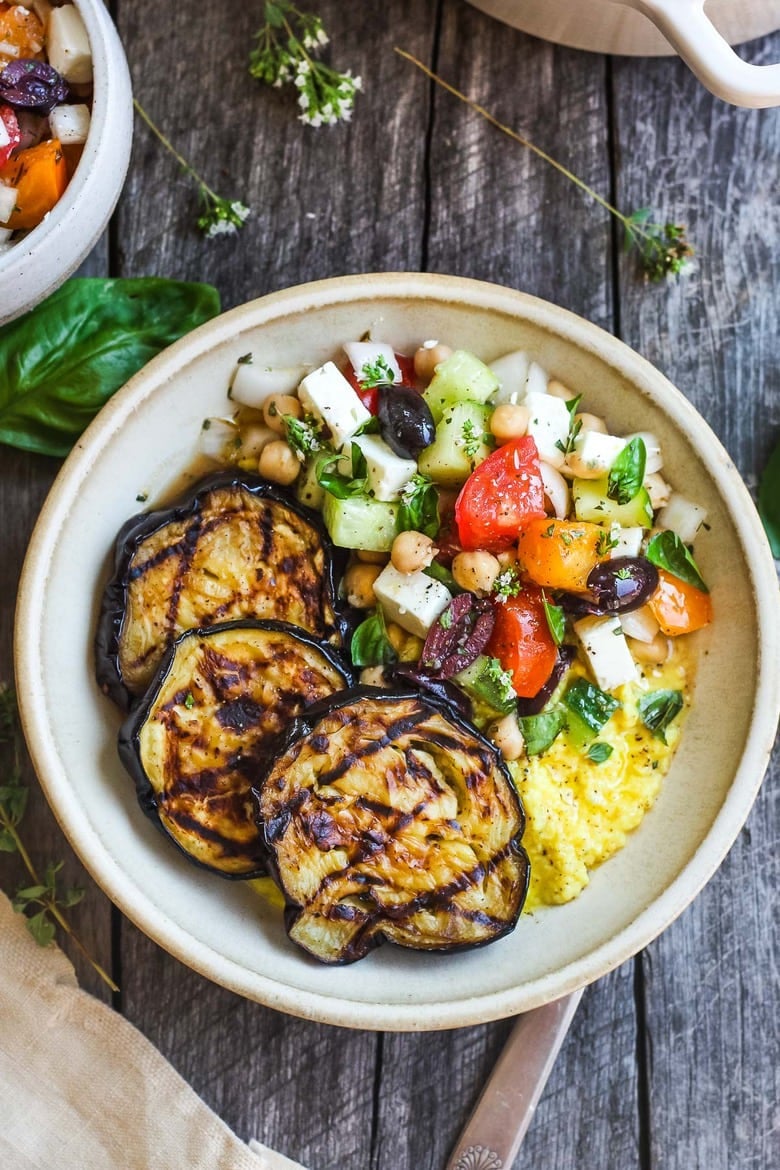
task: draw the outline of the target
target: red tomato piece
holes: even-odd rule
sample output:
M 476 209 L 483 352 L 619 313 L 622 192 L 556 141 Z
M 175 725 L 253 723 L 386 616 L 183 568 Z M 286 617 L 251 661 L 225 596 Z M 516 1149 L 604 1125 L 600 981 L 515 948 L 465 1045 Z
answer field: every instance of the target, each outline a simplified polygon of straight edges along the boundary
M 0 166 L 4 165 L 9 159 L 14 149 L 20 145 L 21 135 L 19 124 L 14 110 L 6 105 L 0 105 L 0 122 L 3 126 L 0 130 Z
M 557 660 L 558 651 L 549 628 L 543 605 L 542 591 L 533 585 L 524 585 L 520 593 L 495 604 L 495 624 L 485 652 L 498 659 L 503 669 L 511 673 L 514 690 L 523 698 L 533 698 L 549 679 Z
M 538 449 L 532 437 L 526 436 L 501 446 L 476 467 L 462 488 L 455 505 L 455 517 L 461 544 L 464 549 L 506 550 L 515 542 L 523 523 L 531 519 L 544 517 L 544 491 L 539 465 Z
M 378 411 L 378 392 L 376 387 L 367 387 L 362 384 L 350 362 L 343 370 L 344 376 L 372 415 L 376 415 Z M 395 353 L 395 357 L 400 369 L 402 377 L 402 382 L 395 384 L 417 389 L 413 363 L 413 359 L 401 354 Z

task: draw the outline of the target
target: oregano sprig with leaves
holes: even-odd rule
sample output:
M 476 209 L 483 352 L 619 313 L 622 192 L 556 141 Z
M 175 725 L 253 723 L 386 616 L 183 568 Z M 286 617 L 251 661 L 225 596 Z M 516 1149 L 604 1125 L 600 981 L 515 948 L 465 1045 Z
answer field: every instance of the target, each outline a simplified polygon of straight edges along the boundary
M 652 212 L 647 207 L 625 215 L 565 166 L 519 133 L 499 120 L 484 107 L 447 82 L 410 53 L 397 47 L 395 51 L 418 68 L 434 82 L 468 106 L 499 130 L 531 151 L 566 177 L 613 216 L 623 227 L 625 249 L 636 253 L 640 268 L 646 280 L 654 282 L 685 272 L 694 253 L 694 249 L 687 239 L 685 226 L 671 221 L 657 223 L 651 220 Z
M 59 877 L 63 862 L 47 863 L 41 876 L 22 840 L 19 829 L 27 806 L 28 790 L 22 781 L 21 758 L 21 735 L 14 691 L 9 687 L 0 683 L 0 852 L 18 854 L 32 884 L 20 885 L 13 899 L 14 910 L 24 915 L 27 929 L 39 945 L 46 946 L 54 939 L 57 924 L 66 932 L 102 980 L 115 992 L 119 989 L 110 976 L 88 951 L 74 931 L 65 913 L 83 899 L 84 890 L 79 887 L 61 887 Z
M 249 72 L 254 78 L 276 88 L 291 84 L 298 90 L 299 120 L 310 126 L 330 125 L 351 119 L 356 94 L 362 87 L 361 78 L 348 71 L 340 72 L 315 57 L 330 42 L 322 21 L 316 14 L 301 11 L 291 0 L 267 0 L 264 4 L 264 23 L 256 35 L 257 44 L 250 54 Z
M 235 234 L 243 225 L 250 214 L 250 209 L 240 200 L 226 198 L 217 194 L 187 160 L 173 145 L 167 136 L 163 133 L 140 103 L 135 98 L 132 102 L 137 113 L 160 143 L 177 161 L 187 176 L 196 182 L 202 210 L 197 220 L 197 226 L 207 238 Z

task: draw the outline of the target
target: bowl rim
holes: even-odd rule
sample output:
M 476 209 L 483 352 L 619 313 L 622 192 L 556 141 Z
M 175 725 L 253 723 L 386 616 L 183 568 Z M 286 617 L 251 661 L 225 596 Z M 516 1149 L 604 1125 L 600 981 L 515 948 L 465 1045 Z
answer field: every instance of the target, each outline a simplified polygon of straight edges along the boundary
M 117 392 L 82 436 L 60 470 L 35 526 L 22 571 L 17 602 L 14 649 L 17 691 L 23 728 L 40 783 L 62 829 L 93 878 L 134 924 L 180 961 L 233 992 L 290 1014 L 335 1025 L 376 1030 L 419 1031 L 470 1025 L 525 1011 L 570 993 L 610 971 L 645 947 L 685 909 L 719 866 L 747 818 L 768 765 L 780 708 L 780 602 L 774 561 L 753 502 L 726 450 L 684 396 L 649 362 L 609 333 L 553 303 L 496 284 L 437 274 L 377 273 L 326 279 L 271 293 L 220 315 L 164 350 Z M 740 515 L 738 530 L 749 571 L 759 639 L 754 713 L 740 761 L 724 802 L 695 853 L 660 896 L 647 905 L 627 927 L 619 928 L 583 957 L 527 983 L 496 992 L 427 1003 L 368 1003 L 295 988 L 242 967 L 193 937 L 148 900 L 122 871 L 91 827 L 60 763 L 45 711 L 39 641 L 48 563 L 70 503 L 88 474 L 95 448 L 102 449 L 141 402 L 179 371 L 243 330 L 311 310 L 364 301 L 434 301 L 472 307 L 527 320 L 565 339 L 616 369 L 621 376 L 662 404 L 673 424 L 683 429 L 731 513 Z
M 107 8 L 101 0 L 69 0 L 78 9 L 87 31 L 93 58 L 93 94 L 90 127 L 82 156 L 64 194 L 43 221 L 0 256 L 0 281 L 16 290 L 13 310 L 6 314 L 0 313 L 0 323 L 9 322 L 39 303 L 71 275 L 96 244 L 117 204 L 130 162 L 133 126 L 132 90 L 129 69 L 122 44 Z M 110 169 L 111 181 L 106 185 L 104 168 L 97 164 L 100 142 L 110 141 L 116 150 L 116 160 Z M 51 237 L 57 231 L 60 242 L 56 276 L 39 263 L 39 257 L 52 248 Z M 90 207 L 103 203 L 104 210 L 93 223 L 91 230 L 85 232 L 80 210 L 83 206 Z M 29 269 L 44 287 L 44 291 L 24 292 L 24 283 Z M 100 187 L 106 187 L 108 200 L 101 194 Z

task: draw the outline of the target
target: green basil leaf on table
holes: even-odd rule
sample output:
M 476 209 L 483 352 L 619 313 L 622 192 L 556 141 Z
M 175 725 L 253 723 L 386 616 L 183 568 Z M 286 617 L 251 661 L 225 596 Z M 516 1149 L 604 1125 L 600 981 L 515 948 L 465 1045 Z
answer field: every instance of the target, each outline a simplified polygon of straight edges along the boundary
M 397 654 L 388 637 L 382 608 L 378 608 L 358 625 L 352 636 L 350 651 L 354 666 L 359 667 L 375 666 L 393 663 L 397 660 Z
M 677 533 L 670 530 L 665 530 L 652 537 L 648 544 L 645 555 L 648 560 L 684 582 L 705 592 L 709 592 L 692 555 Z
M 608 498 L 624 506 L 636 497 L 643 485 L 646 465 L 646 449 L 643 439 L 637 436 L 630 441 L 617 457 L 609 473 L 607 491 Z
M 637 706 L 640 717 L 644 725 L 653 733 L 654 737 L 660 739 L 665 745 L 667 742 L 665 733 L 668 726 L 683 708 L 683 696 L 681 691 L 665 689 L 647 693 L 640 698 Z
M 525 743 L 526 755 L 531 756 L 540 754 L 549 748 L 557 736 L 564 728 L 566 724 L 565 714 L 558 708 L 551 711 L 519 718 L 519 722 Z
M 780 558 L 780 443 L 778 443 L 771 454 L 761 477 L 759 489 L 758 502 L 759 513 L 768 537 L 773 554 L 776 558 Z
M 106 401 L 154 356 L 189 331 L 215 316 L 221 310 L 218 291 L 208 284 L 144 277 L 131 279 L 79 278 L 70 280 L 31 312 L 0 328 L 0 442 L 42 454 L 63 457 Z

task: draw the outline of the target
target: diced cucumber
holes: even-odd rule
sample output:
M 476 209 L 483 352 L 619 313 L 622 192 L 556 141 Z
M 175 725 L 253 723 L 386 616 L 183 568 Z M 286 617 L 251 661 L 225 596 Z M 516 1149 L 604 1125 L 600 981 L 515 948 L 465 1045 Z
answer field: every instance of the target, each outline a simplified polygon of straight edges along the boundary
M 502 670 L 500 663 L 497 659 L 484 655 L 479 655 L 472 664 L 453 676 L 453 681 L 459 685 L 477 705 L 477 709 L 487 720 L 498 715 L 504 715 L 516 709 L 517 697 L 511 685 L 511 675 Z
M 325 494 L 324 490 L 320 485 L 317 478 L 317 462 L 316 458 L 307 461 L 295 485 L 296 497 L 300 503 L 317 510 L 322 510 Z
M 572 485 L 572 493 L 577 519 L 606 525 L 615 523 L 623 527 L 641 527 L 647 529 L 651 528 L 653 523 L 653 511 L 647 491 L 643 486 L 635 497 L 626 504 L 620 505 L 607 496 L 608 476 L 597 479 L 586 479 L 574 478 Z
M 398 504 L 380 501 L 360 494 L 340 500 L 326 491 L 323 506 L 323 518 L 330 537 L 337 547 L 370 551 L 389 551 L 397 534 L 398 516 Z
M 422 452 L 418 460 L 419 472 L 442 486 L 457 487 L 464 483 L 474 468 L 490 454 L 491 448 L 484 440 L 485 434 L 489 434 L 488 425 L 492 409 L 472 402 L 462 402 L 446 409 L 437 427 L 434 442 Z
M 494 373 L 483 362 L 470 352 L 462 350 L 457 350 L 437 366 L 434 376 L 424 393 L 424 398 L 430 409 L 436 423 L 440 420 L 446 408 L 460 402 L 476 402 L 482 404 L 499 388 L 500 382 Z

